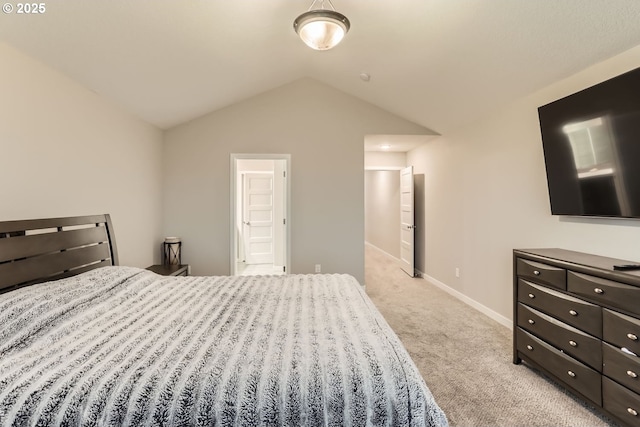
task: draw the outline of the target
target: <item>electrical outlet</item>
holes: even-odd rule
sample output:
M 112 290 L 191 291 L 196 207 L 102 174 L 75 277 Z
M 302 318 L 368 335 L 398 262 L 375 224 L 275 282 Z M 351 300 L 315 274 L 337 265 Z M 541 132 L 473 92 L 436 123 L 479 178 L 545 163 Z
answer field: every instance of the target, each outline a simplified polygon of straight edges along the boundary
M 321 273 L 321 264 L 315 264 L 315 273 Z
M 457 266 L 455 269 L 455 274 L 456 278 L 459 278 L 460 276 L 460 270 Z

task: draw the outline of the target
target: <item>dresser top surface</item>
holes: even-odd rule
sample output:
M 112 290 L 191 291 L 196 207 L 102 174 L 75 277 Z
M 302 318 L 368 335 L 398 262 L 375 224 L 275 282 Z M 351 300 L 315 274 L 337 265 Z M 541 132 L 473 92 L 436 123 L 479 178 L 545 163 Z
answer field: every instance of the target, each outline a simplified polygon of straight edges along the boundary
M 626 264 L 640 264 L 639 262 L 613 258 L 556 248 L 538 248 L 536 249 L 515 249 L 514 253 L 533 256 L 535 258 L 545 258 L 540 261 L 567 263 L 592 269 L 599 269 L 622 278 L 625 277 L 637 279 L 640 278 L 640 270 L 619 271 L 613 269 L 613 265 Z

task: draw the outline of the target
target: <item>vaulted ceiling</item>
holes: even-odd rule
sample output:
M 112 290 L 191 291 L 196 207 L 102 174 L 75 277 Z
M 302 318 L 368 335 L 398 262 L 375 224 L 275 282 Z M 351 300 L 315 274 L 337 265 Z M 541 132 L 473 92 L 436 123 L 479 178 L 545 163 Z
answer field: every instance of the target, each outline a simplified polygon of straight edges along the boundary
M 292 27 L 292 21 L 312 4 L 305 0 L 46 0 L 44 14 L 3 13 L 0 17 L 0 39 L 61 72 L 146 121 L 165 129 L 303 77 L 313 78 L 442 134 L 481 117 L 488 111 L 632 47 L 640 44 L 640 0 L 332 0 L 337 10 L 349 17 L 352 27 L 342 44 L 330 51 L 312 51 L 299 40 Z M 360 79 L 361 72 L 371 75 L 369 83 Z

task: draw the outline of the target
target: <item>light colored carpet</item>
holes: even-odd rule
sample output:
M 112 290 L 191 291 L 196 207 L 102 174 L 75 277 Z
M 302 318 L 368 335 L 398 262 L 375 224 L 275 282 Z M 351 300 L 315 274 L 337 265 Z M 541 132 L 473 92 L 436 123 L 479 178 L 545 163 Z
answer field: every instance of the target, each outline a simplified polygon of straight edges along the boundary
M 407 348 L 438 403 L 447 415 L 451 426 L 581 426 L 616 426 L 611 420 L 600 415 L 592 408 L 586 406 L 563 389 L 525 364 L 516 365 L 512 364 L 512 331 L 423 279 L 411 278 L 402 271 L 392 259 L 373 247 L 366 245 L 365 260 L 365 281 L 367 293 Z

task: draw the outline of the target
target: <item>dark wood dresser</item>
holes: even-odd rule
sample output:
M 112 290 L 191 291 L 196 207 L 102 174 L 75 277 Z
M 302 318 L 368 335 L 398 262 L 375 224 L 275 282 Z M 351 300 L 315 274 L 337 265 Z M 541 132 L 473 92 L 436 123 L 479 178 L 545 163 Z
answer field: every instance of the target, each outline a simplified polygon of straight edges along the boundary
M 519 249 L 513 251 L 514 293 L 514 336 L 513 363 L 524 361 L 555 379 L 577 395 L 599 407 L 606 415 L 625 426 L 640 426 L 640 270 L 620 271 L 613 269 L 614 265 L 629 264 L 633 262 L 559 249 Z

